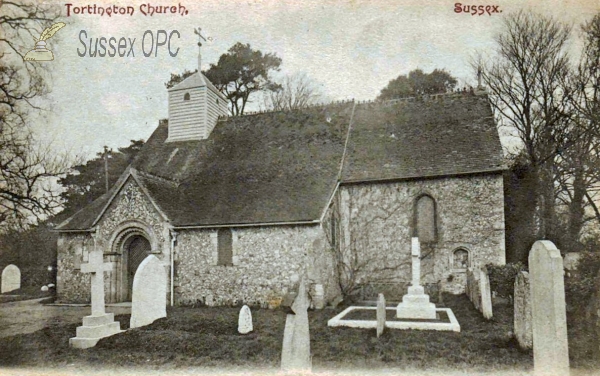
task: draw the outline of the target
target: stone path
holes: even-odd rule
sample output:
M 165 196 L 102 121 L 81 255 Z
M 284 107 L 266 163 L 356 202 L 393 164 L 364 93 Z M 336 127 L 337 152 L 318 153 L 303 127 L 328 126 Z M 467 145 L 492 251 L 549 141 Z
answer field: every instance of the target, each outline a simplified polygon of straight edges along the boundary
M 92 308 L 88 306 L 48 306 L 38 303 L 45 298 L 22 301 L 5 303 L 0 304 L 0 338 L 14 335 L 31 333 L 39 330 L 49 325 L 59 323 L 81 323 L 83 317 L 90 314 Z M 115 315 L 122 314 L 129 314 L 131 311 L 130 307 L 116 306 L 107 306 L 105 311 L 115 313 Z

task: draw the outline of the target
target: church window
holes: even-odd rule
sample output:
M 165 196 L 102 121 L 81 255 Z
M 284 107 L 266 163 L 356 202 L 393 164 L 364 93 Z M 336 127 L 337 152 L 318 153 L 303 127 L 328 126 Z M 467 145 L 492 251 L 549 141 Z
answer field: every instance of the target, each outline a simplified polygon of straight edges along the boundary
M 469 253 L 466 249 L 462 248 L 457 248 L 459 249 L 454 250 L 452 263 L 453 269 L 458 270 L 465 270 L 470 267 L 469 258 Z
M 421 243 L 428 243 L 435 242 L 437 233 L 436 220 L 436 205 L 434 199 L 426 194 L 417 199 L 415 207 L 415 216 L 414 220 L 415 224 L 415 234 Z
M 190 95 L 189 93 L 185 93 L 184 95 L 184 99 L 185 101 L 189 101 L 190 99 Z
M 233 252 L 232 231 L 229 229 L 220 229 L 217 234 L 218 254 L 218 265 L 223 266 L 233 266 Z

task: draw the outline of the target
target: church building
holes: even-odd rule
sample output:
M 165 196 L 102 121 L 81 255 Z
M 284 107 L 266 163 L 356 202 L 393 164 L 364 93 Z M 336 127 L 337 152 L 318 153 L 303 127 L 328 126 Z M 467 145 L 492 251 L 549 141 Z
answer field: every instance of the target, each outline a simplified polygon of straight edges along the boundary
M 168 119 L 162 121 L 115 185 L 108 192 L 59 226 L 57 292 L 59 302 L 90 302 L 90 276 L 79 271 L 94 250 L 103 252 L 105 261 L 113 263 L 112 271 L 105 273 L 106 302 L 130 301 L 133 278 L 141 261 L 150 253 L 160 259 L 168 273 L 167 301 L 175 305 L 265 304 L 282 299 L 302 278 L 309 283 L 310 292 L 321 294 L 325 302 L 365 285 L 381 283 L 401 286 L 411 280 L 410 268 L 411 236 L 421 239 L 422 281 L 453 293 L 464 293 L 467 268 L 505 263 L 503 188 L 503 155 L 497 129 L 486 93 L 470 92 L 361 103 L 350 101 L 286 111 L 266 112 L 228 118 L 227 100 L 200 71 L 168 90 Z

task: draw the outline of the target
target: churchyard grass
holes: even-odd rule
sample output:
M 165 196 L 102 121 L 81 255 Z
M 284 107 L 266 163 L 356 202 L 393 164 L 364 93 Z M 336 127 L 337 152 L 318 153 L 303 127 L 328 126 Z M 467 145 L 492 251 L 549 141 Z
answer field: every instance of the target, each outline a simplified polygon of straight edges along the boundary
M 30 286 L 26 287 L 21 287 L 20 289 L 11 291 L 0 295 L 0 303 L 12 302 L 40 298 L 49 298 L 54 296 L 54 290 L 46 291 L 44 292 L 40 290 L 40 287 L 36 286 Z
M 34 333 L 3 338 L 0 342 L 0 367 L 24 366 L 29 367 L 151 367 L 165 370 L 182 367 L 252 368 L 277 369 L 279 365 L 286 314 L 285 310 L 252 309 L 254 331 L 243 336 L 237 333 L 239 307 L 199 308 L 177 307 L 168 310 L 168 317 L 147 326 L 138 328 L 101 340 L 95 348 L 82 350 L 69 348 L 68 339 L 74 335 L 77 324 L 56 324 Z M 464 295 L 460 296 L 444 295 L 444 301 L 455 313 L 461 325 L 461 333 L 449 332 L 387 330 L 377 339 L 375 329 L 327 328 L 327 321 L 345 307 L 309 312 L 313 370 L 336 368 L 360 368 L 441 369 L 450 368 L 469 371 L 512 370 L 526 370 L 532 367 L 532 353 L 519 350 L 515 340 L 511 337 L 513 308 L 509 305 L 494 306 L 494 320 L 485 321 Z M 582 347 L 574 347 L 571 355 L 574 367 L 587 367 L 589 354 L 578 354 Z M 129 315 L 116 316 L 124 330 L 129 326 Z M 571 332 L 569 337 L 583 335 L 583 331 Z M 579 338 L 570 338 L 571 342 L 578 342 Z

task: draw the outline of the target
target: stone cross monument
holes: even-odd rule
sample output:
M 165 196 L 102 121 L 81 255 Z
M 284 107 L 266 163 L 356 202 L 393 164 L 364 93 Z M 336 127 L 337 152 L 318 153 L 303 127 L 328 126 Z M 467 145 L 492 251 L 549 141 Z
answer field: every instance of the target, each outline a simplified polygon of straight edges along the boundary
M 411 241 L 412 276 L 412 281 L 411 285 L 408 289 L 408 294 L 404 295 L 402 301 L 397 307 L 397 318 L 408 319 L 436 319 L 436 309 L 435 304 L 429 302 L 429 296 L 424 293 L 424 288 L 420 284 L 420 277 L 421 273 L 420 266 L 420 249 L 419 238 L 413 237 Z
M 91 273 L 91 315 L 83 318 L 83 326 L 76 328 L 76 337 L 70 338 L 69 341 L 70 346 L 76 348 L 85 348 L 94 347 L 100 339 L 121 332 L 120 327 L 120 323 L 114 321 L 114 313 L 105 313 L 104 284 L 104 271 L 112 271 L 113 263 L 103 263 L 103 252 L 94 250 L 90 255 L 88 263 L 81 265 L 81 272 L 86 273 Z
M 99 316 L 105 314 L 105 302 L 104 279 L 104 271 L 112 271 L 113 263 L 103 263 L 103 256 L 102 252 L 93 251 L 89 257 L 89 262 L 85 264 L 81 264 L 81 273 L 91 273 L 91 304 L 92 316 Z

